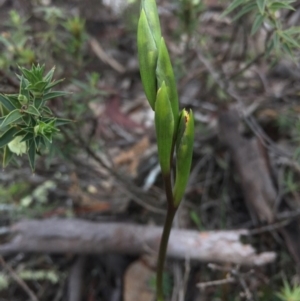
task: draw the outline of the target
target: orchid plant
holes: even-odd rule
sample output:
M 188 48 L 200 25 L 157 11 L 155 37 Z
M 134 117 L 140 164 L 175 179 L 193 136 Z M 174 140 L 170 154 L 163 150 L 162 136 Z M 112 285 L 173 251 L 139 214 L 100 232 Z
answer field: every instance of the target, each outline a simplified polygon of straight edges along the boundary
M 167 47 L 164 39 L 161 34 L 161 29 L 155 0 L 142 0 L 137 35 L 138 54 L 141 78 L 145 93 L 149 103 L 155 114 L 155 123 L 157 140 L 158 156 L 164 181 L 167 201 L 167 213 L 160 245 L 157 268 L 156 291 L 158 301 L 164 301 L 163 284 L 163 272 L 168 242 L 173 220 L 184 194 L 189 177 L 192 159 L 194 136 L 194 119 L 192 111 L 184 109 L 180 112 L 175 78 Z M 172 186 L 173 166 L 173 161 L 174 157 L 176 167 L 175 178 L 175 182 Z

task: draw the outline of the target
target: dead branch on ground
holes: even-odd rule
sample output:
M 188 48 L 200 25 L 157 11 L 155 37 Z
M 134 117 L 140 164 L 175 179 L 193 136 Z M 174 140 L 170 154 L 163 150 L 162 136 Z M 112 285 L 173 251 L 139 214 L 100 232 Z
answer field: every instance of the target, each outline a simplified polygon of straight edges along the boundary
M 158 248 L 162 231 L 162 227 L 150 226 L 145 226 L 122 223 L 97 223 L 75 219 L 47 219 L 45 220 L 25 220 L 11 226 L 8 230 L 12 236 L 10 240 L 0 246 L 0 254 L 7 254 L 15 252 L 35 252 L 58 253 L 91 254 L 116 253 L 138 255 L 152 252 L 156 253 Z M 247 230 L 215 231 L 200 232 L 192 230 L 184 230 L 174 229 L 171 234 L 168 249 L 168 257 L 180 259 L 187 259 L 208 262 L 226 262 L 245 265 L 255 265 L 259 266 L 272 262 L 276 256 L 274 252 L 265 252 L 260 254 L 256 254 L 256 250 L 250 245 L 245 245 L 240 242 L 240 236 L 249 234 Z

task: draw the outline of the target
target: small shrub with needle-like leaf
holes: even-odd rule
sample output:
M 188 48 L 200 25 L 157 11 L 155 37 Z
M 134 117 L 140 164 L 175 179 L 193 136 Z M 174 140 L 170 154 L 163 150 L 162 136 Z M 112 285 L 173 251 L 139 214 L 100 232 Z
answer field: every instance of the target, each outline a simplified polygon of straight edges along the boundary
M 53 135 L 59 131 L 57 127 L 70 122 L 70 120 L 55 117 L 50 108 L 46 105 L 48 100 L 68 94 L 62 91 L 52 91 L 52 89 L 63 80 L 53 80 L 54 68 L 44 75 L 44 66 L 37 65 L 33 65 L 31 69 L 20 68 L 21 74 L 17 77 L 20 81 L 20 89 L 18 94 L 12 94 L 6 95 L 0 94 L 0 107 L 1 111 L 0 124 L 0 148 L 4 148 L 3 159 L 3 166 L 5 167 L 14 155 L 21 155 L 27 153 L 30 165 L 33 171 L 35 167 L 36 154 L 40 153 L 41 147 L 50 147 Z

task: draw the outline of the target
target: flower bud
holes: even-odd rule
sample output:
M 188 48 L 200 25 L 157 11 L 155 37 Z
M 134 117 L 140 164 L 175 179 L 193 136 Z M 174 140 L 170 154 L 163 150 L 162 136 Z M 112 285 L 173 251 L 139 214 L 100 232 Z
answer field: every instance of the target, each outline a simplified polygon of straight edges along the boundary
M 28 99 L 25 95 L 19 94 L 18 96 L 18 100 L 22 105 L 26 105 L 28 103 Z
M 161 30 L 159 18 L 157 9 L 156 0 L 142 0 L 141 2 L 141 6 L 142 10 L 144 10 L 149 27 L 157 48 L 158 49 L 160 41 L 161 35 Z
M 138 24 L 137 42 L 138 50 L 138 55 L 140 71 L 141 78 L 145 93 L 151 107 L 154 111 L 157 90 L 156 75 L 156 71 L 155 73 L 157 63 L 158 51 L 157 47 L 146 16 L 144 9 L 142 8 Z
M 158 54 L 158 58 L 156 70 L 156 74 L 159 88 L 164 81 L 167 88 L 167 92 L 170 100 L 175 123 L 175 127 L 176 129 L 179 119 L 179 113 L 178 96 L 175 79 L 172 66 L 167 48 L 163 37 L 161 37 L 159 49 Z
M 188 112 L 185 108 L 181 113 L 177 132 L 176 145 L 176 177 L 173 194 L 174 200 L 174 205 L 178 206 L 184 194 L 188 180 L 190 172 L 193 151 L 194 133 L 194 119 L 192 111 Z
M 12 141 L 8 143 L 8 146 L 11 152 L 17 154 L 18 156 L 23 154 L 27 152 L 27 149 L 26 142 L 22 141 L 23 137 L 24 136 L 16 136 Z
M 163 175 L 169 175 L 171 168 L 171 157 L 173 145 L 174 135 L 174 118 L 172 110 L 170 101 L 168 96 L 167 89 L 164 81 L 158 91 L 156 100 L 155 105 L 155 122 L 157 139 L 158 153 L 159 160 L 161 168 Z

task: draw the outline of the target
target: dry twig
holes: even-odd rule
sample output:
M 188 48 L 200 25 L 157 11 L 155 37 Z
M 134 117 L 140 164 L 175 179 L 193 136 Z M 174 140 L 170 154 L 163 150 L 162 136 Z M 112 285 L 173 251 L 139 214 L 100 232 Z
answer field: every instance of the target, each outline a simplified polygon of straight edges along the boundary
M 5 261 L 1 255 L 0 257 L 0 264 L 7 270 L 10 275 L 27 294 L 30 298 L 33 301 L 38 301 L 38 299 L 34 293 L 27 285 L 17 274 Z

